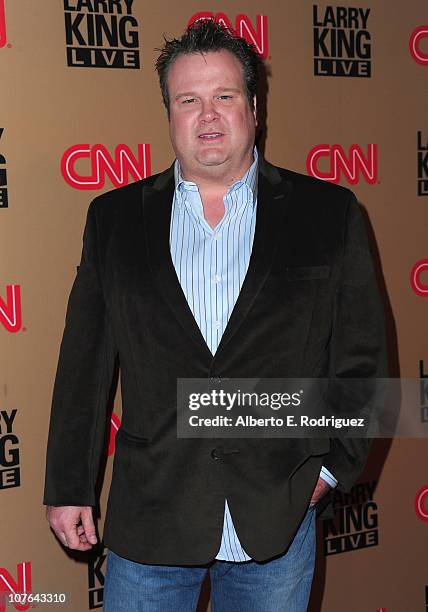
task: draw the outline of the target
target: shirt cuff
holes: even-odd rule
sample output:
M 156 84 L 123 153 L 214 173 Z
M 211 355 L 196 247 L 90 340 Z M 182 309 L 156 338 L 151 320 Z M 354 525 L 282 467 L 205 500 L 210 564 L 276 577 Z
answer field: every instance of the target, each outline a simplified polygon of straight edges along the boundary
M 322 466 L 320 472 L 320 478 L 322 478 L 330 487 L 334 488 L 337 486 L 338 482 L 334 476 L 332 474 L 326 467 Z

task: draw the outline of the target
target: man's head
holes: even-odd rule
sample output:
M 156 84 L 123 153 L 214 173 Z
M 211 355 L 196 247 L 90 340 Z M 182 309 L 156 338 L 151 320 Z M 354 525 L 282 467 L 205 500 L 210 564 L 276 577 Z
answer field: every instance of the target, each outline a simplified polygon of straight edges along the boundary
M 261 59 L 251 45 L 222 26 L 211 20 L 204 20 L 191 25 L 180 39 L 167 40 L 156 63 L 163 99 L 168 112 L 171 141 L 182 168 L 189 178 L 198 176 L 233 175 L 245 170 L 252 155 L 256 122 L 256 91 L 258 70 Z
M 179 39 L 165 40 L 165 44 L 160 50 L 161 52 L 156 62 L 156 69 L 158 73 L 163 100 L 169 115 L 170 100 L 167 83 L 168 72 L 173 63 L 179 56 L 193 54 L 201 54 L 225 50 L 234 55 L 241 65 L 247 97 L 250 107 L 253 107 L 253 103 L 256 92 L 258 77 L 258 70 L 262 60 L 253 46 L 244 39 L 233 34 L 226 28 L 210 19 L 205 19 L 193 23 Z

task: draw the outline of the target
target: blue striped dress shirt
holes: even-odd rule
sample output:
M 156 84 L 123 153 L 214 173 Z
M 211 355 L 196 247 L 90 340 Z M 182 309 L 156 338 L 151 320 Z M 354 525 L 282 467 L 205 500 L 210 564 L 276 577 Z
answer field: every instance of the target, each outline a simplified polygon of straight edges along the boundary
M 178 159 L 174 166 L 175 188 L 173 199 L 170 232 L 170 250 L 176 273 L 190 308 L 205 340 L 214 356 L 240 291 L 247 270 L 252 249 L 255 229 L 257 200 L 258 154 L 254 147 L 254 161 L 244 176 L 230 187 L 224 197 L 225 214 L 214 229 L 205 220 L 201 198 L 197 185 L 182 178 Z M 216 559 L 238 562 L 251 560 L 240 544 L 226 499 L 221 544 Z M 320 475 L 332 486 L 338 483 L 324 466 Z

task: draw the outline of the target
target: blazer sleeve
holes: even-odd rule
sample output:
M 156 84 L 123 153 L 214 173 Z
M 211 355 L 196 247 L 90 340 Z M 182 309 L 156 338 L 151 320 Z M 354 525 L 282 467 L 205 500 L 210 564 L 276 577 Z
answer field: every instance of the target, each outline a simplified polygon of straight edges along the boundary
M 97 238 L 96 208 L 97 198 L 89 205 L 83 237 L 83 245 L 80 264 L 69 296 L 62 340 L 53 391 L 46 459 L 44 505 L 57 505 L 95 506 L 96 502 L 95 486 L 98 474 L 105 434 L 108 398 L 114 367 L 116 351 L 112 333 L 109 324 L 101 282 Z
M 340 280 L 335 298 L 333 329 L 330 347 L 330 368 L 329 375 L 334 387 L 334 381 L 338 379 L 358 379 L 387 378 L 388 368 L 384 310 L 376 279 L 365 226 L 361 209 L 354 194 L 350 192 L 346 215 L 342 268 Z M 368 455 L 370 444 L 370 439 L 339 437 L 331 438 L 330 452 L 323 458 L 323 465 L 338 479 L 338 489 L 347 492 L 351 489 L 364 466 Z M 367 380 L 364 391 L 352 403 L 353 417 L 359 401 L 362 412 L 367 411 L 367 405 L 363 405 L 364 397 L 368 397 L 372 388 L 378 389 L 376 381 Z M 335 406 L 335 411 L 345 415 L 350 405 L 340 405 L 340 401 Z M 348 396 L 352 397 L 352 393 L 358 387 L 344 381 L 345 389 L 348 384 Z

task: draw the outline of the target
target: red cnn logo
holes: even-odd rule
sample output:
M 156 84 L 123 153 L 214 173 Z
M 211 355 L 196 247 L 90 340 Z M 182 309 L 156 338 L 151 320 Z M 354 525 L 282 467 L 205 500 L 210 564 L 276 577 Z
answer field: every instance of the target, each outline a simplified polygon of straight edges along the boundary
M 17 582 L 5 568 L 0 567 L 0 612 L 4 612 L 6 608 L 6 599 L 8 599 L 7 594 L 11 594 L 13 596 L 15 594 L 31 593 L 31 562 L 27 561 L 22 563 L 17 564 Z M 22 604 L 15 602 L 13 604 L 15 609 L 19 611 L 25 611 L 32 607 L 31 603 Z
M 138 160 L 126 144 L 118 144 L 115 149 L 114 160 L 103 145 L 76 144 L 67 149 L 61 158 L 61 171 L 64 178 L 71 187 L 82 190 L 91 190 L 103 188 L 106 174 L 110 179 L 115 188 L 129 184 L 129 173 L 135 181 L 150 176 L 150 144 L 138 144 Z M 87 175 L 79 175 L 75 168 L 76 162 L 82 158 L 91 160 L 91 173 Z
M 425 38 L 428 46 L 428 25 L 423 25 L 418 27 L 411 33 L 409 41 L 409 47 L 410 53 L 414 60 L 418 63 L 422 65 L 428 65 L 428 51 L 423 52 L 420 47 L 421 40 Z
M 117 415 L 113 412 L 111 418 L 110 436 L 109 441 L 108 456 L 110 456 L 114 454 L 115 450 L 115 439 L 117 432 L 120 428 L 121 422 Z
M 424 297 L 428 297 L 428 284 L 424 284 L 421 279 L 421 274 L 426 271 L 428 271 L 428 259 L 422 259 L 417 261 L 412 268 L 410 276 L 410 283 L 413 290 L 416 294 Z
M 306 160 L 306 166 L 308 174 L 317 178 L 334 183 L 339 183 L 342 173 L 349 184 L 354 185 L 360 181 L 360 172 L 368 184 L 375 184 L 377 181 L 377 144 L 367 144 L 367 155 L 364 154 L 361 147 L 356 144 L 351 145 L 348 156 L 340 145 L 336 144 L 331 145 L 325 144 L 320 144 L 312 148 L 309 153 Z M 321 171 L 318 167 L 319 158 L 327 158 L 330 162 L 330 169 L 326 172 Z
M 235 22 L 235 28 L 231 27 L 231 22 L 225 14 L 220 12 L 215 14 L 209 11 L 203 11 L 195 14 L 189 19 L 188 26 L 197 21 L 203 19 L 211 19 L 227 28 L 254 45 L 256 49 L 263 59 L 268 58 L 268 36 L 267 15 L 256 15 L 256 28 L 254 28 L 248 17 L 244 14 L 237 15 Z
M 0 295 L 0 321 L 7 331 L 14 333 L 20 331 L 22 323 L 21 306 L 20 285 L 6 285 L 6 301 L 4 301 Z
M 5 15 L 4 0 L 0 0 L 0 48 L 4 47 L 5 46 L 7 41 L 6 38 L 6 26 Z
M 423 521 L 428 522 L 428 485 L 425 485 L 419 489 L 416 494 L 414 504 L 415 508 L 415 512 L 419 519 Z

